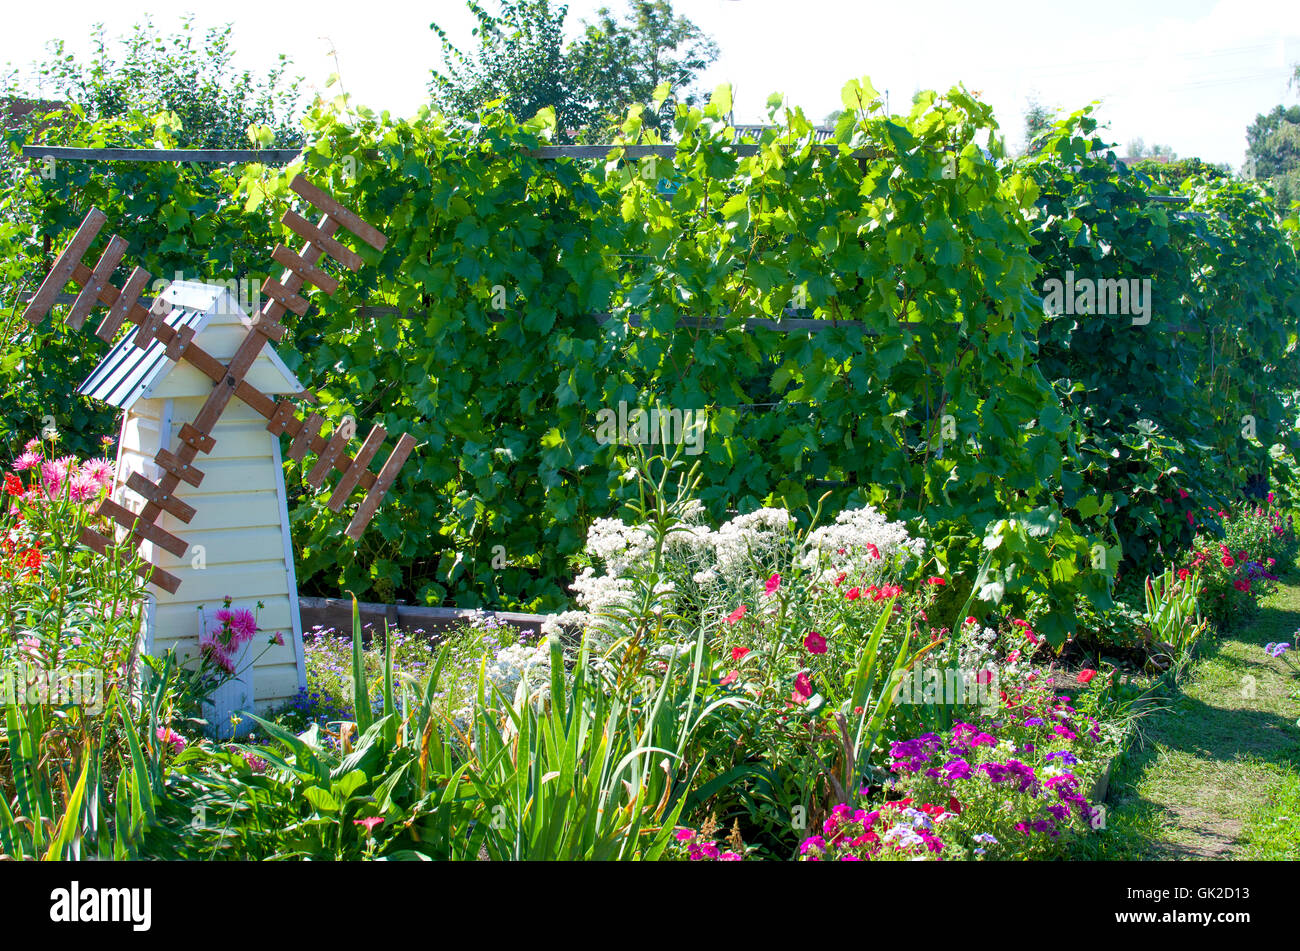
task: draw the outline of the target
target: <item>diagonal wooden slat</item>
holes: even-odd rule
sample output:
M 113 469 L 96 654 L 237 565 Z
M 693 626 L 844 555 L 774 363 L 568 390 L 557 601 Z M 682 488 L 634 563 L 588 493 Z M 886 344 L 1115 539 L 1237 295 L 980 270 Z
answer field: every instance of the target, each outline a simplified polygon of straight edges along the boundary
M 183 442 L 206 454 L 210 454 L 215 445 L 215 440 L 210 434 L 202 432 L 188 422 L 181 427 L 178 438 Z
M 79 330 L 83 325 L 92 308 L 123 258 L 128 247 L 128 243 L 117 235 L 113 235 L 106 249 L 94 268 L 90 277 L 78 295 L 66 319 L 68 325 Z
M 352 251 L 332 237 L 291 210 L 287 210 L 280 221 L 301 237 L 344 266 L 353 271 L 359 270 L 363 263 L 359 255 Z
M 305 316 L 309 306 L 306 300 L 290 290 L 273 278 L 267 277 L 261 288 L 262 294 L 278 303 L 299 316 Z
M 341 510 L 348 497 L 355 488 L 369 464 L 381 446 L 387 435 L 386 431 L 382 426 L 377 424 L 372 429 L 353 460 L 334 489 L 327 503 L 330 510 L 337 513 Z
M 156 339 L 160 339 L 158 335 L 160 327 L 164 325 L 165 318 L 171 309 L 170 304 L 161 297 L 154 300 L 147 312 L 147 319 L 138 325 L 138 329 L 133 341 L 135 346 L 140 349 L 145 349 Z
M 58 258 L 35 294 L 24 309 L 23 318 L 32 325 L 39 325 L 48 314 L 63 287 L 72 279 L 76 270 L 81 263 L 81 259 L 107 220 L 106 214 L 92 206 L 68 245 Z
M 112 342 L 118 330 L 132 311 L 151 276 L 147 271 L 137 266 L 132 272 L 122 290 L 117 296 L 96 332 L 97 336 L 106 341 Z
M 193 326 L 185 326 L 173 334 L 170 341 L 166 343 L 166 357 L 174 362 L 179 362 L 185 355 L 186 350 L 191 346 L 195 333 Z
M 275 410 L 265 428 L 274 435 L 281 435 L 288 431 L 291 419 L 296 421 L 296 412 L 294 406 L 286 400 L 281 400 L 276 405 Z
M 387 242 L 386 236 L 343 205 L 330 195 L 311 183 L 301 175 L 297 175 L 290 184 L 291 189 L 376 250 L 383 250 Z
M 359 539 L 365 528 L 373 517 L 385 494 L 395 481 L 400 470 L 415 447 L 415 439 L 408 434 L 402 434 L 395 449 L 383 466 L 373 485 L 358 508 L 346 530 L 346 535 L 355 541 Z
M 293 459 L 300 462 L 304 457 L 309 449 L 313 448 L 312 441 L 317 436 L 324 421 L 320 414 L 312 413 L 307 416 L 294 436 L 291 443 L 288 455 Z
M 193 449 L 188 450 L 189 459 L 184 458 L 187 450 L 182 448 L 181 455 L 174 455 L 166 449 L 160 449 L 155 456 L 155 462 L 162 468 L 176 478 L 198 488 L 205 474 L 189 463 L 193 456 Z
M 305 480 L 314 488 L 319 489 L 340 455 L 345 451 L 350 438 L 341 427 L 336 429 L 325 447 L 319 452 L 317 461 L 309 471 Z
M 156 585 L 171 594 L 175 594 L 180 585 L 180 579 L 147 561 L 136 569 L 136 573 L 148 582 Z M 102 556 L 109 559 L 113 558 L 113 550 L 116 546 L 109 540 L 88 526 L 83 526 L 80 533 L 80 541 Z
M 179 558 L 185 555 L 189 544 L 156 525 L 143 520 L 139 514 L 135 513 L 115 502 L 110 498 L 104 498 L 98 507 L 96 514 L 110 519 L 141 540 L 152 542 Z
M 313 284 L 328 295 L 334 295 L 340 283 L 325 271 L 294 252 L 281 243 L 274 249 L 272 256 L 275 261 L 296 274 L 304 281 Z
M 132 472 L 127 481 L 126 486 L 151 503 L 185 523 L 189 523 L 196 513 L 195 509 L 171 493 L 164 490 L 148 480 L 140 472 Z
M 250 327 L 272 341 L 279 342 L 285 336 L 287 328 L 268 312 L 264 310 L 255 315 L 249 322 Z

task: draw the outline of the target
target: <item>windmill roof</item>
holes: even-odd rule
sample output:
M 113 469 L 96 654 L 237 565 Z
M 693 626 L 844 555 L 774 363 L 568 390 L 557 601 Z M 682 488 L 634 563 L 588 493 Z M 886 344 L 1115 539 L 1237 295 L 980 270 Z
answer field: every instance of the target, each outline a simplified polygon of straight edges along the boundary
M 141 397 L 146 397 L 176 367 L 176 362 L 167 358 L 164 344 L 155 338 L 146 348 L 136 347 L 134 342 L 140 327 L 132 325 L 126 335 L 117 343 L 78 389 L 78 393 L 104 402 L 121 409 L 126 409 Z M 173 307 L 163 321 L 174 329 L 193 328 L 196 339 L 215 317 L 235 315 L 242 318 L 243 310 L 226 287 L 179 280 L 169 285 L 159 296 Z M 304 388 L 269 344 L 262 352 L 283 379 L 283 388 L 276 387 L 273 392 L 300 393 Z

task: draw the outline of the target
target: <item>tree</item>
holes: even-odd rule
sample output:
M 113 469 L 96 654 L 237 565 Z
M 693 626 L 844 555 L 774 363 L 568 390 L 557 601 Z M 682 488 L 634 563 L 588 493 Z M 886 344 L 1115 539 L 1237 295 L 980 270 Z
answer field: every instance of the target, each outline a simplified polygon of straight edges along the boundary
M 180 32 L 164 37 L 148 16 L 126 36 L 111 44 L 101 23 L 92 28 L 93 53 L 85 64 L 66 52 L 62 39 L 49 43 L 47 58 L 34 67 L 44 94 L 80 106 L 89 120 L 119 118 L 136 111 L 147 116 L 171 112 L 179 118 L 178 145 L 185 148 L 248 148 L 247 129 L 254 124 L 271 128 L 276 145 L 289 147 L 303 142 L 297 123 L 301 78 L 286 78 L 289 62 L 285 56 L 259 80 L 250 71 L 236 72 L 232 65 L 231 24 L 197 33 L 192 15 L 182 18 Z
M 1279 105 L 1266 115 L 1259 115 L 1246 132 L 1248 146 L 1243 173 L 1254 179 L 1270 182 L 1276 190 L 1281 208 L 1289 208 L 1293 202 L 1300 200 L 1300 106 L 1286 107 Z M 1296 78 L 1300 78 L 1300 68 L 1297 67 Z
M 1143 159 L 1131 165 L 1133 172 L 1143 173 L 1175 190 L 1179 189 L 1183 181 L 1190 177 L 1202 177 L 1213 181 L 1232 177 L 1232 169 L 1225 163 L 1207 163 L 1195 156 L 1166 162 L 1162 162 Z
M 676 102 L 697 103 L 701 95 L 689 87 L 695 76 L 717 57 L 717 46 L 686 18 L 674 15 L 670 0 L 629 0 L 625 19 L 617 20 L 607 7 L 599 9 L 595 23 L 584 23 L 584 33 L 566 47 L 563 30 L 568 6 L 550 4 L 550 0 L 499 0 L 499 13 L 492 14 L 476 0 L 465 0 L 477 23 L 478 50 L 464 52 L 453 45 L 437 22 L 430 25 L 443 43 L 444 70 L 434 72 L 429 86 L 436 105 L 445 113 L 469 119 L 496 100 L 517 120 L 526 120 L 546 106 L 554 110 L 561 139 L 569 141 L 583 131 L 601 135 L 620 122 L 629 107 L 639 102 L 647 107 L 643 126 L 664 131 L 670 124 Z M 653 93 L 661 83 L 668 83 L 673 92 L 658 110 L 653 110 Z
M 695 105 L 703 101 L 701 92 L 690 87 L 696 76 L 716 60 L 719 52 L 716 43 L 684 16 L 675 16 L 669 0 L 629 0 L 625 20 L 616 21 L 608 8 L 598 10 L 596 24 L 584 23 L 585 32 L 573 46 L 573 58 L 593 111 L 608 121 L 622 116 L 631 105 L 639 103 L 647 107 L 643 118 L 644 128 L 664 132 L 670 128 L 677 103 Z M 666 82 L 672 91 L 656 112 L 651 106 L 655 89 Z
M 563 28 L 568 6 L 552 7 L 550 0 L 500 0 L 501 11 L 495 16 L 474 0 L 465 1 L 479 24 L 472 33 L 479 39 L 479 48 L 472 53 L 465 53 L 451 43 L 445 31 L 436 23 L 429 25 L 442 42 L 445 73 L 434 70 L 429 87 L 436 105 L 445 113 L 470 119 L 491 102 L 501 99 L 505 110 L 518 121 L 529 119 L 543 108 L 553 108 L 562 138 L 568 138 L 565 131 L 585 127 L 593 119 L 586 95 L 577 84 L 577 71 L 563 44 Z
M 1033 154 L 1038 150 L 1035 141 L 1039 135 L 1053 125 L 1055 113 L 1044 106 L 1034 97 L 1029 98 L 1024 119 L 1025 123 L 1025 147 L 1024 154 Z
M 1129 141 L 1127 148 L 1127 157 L 1132 160 L 1151 159 L 1158 160 L 1173 161 L 1178 157 L 1171 146 L 1158 144 L 1148 147 L 1145 143 L 1143 138 L 1139 137 Z

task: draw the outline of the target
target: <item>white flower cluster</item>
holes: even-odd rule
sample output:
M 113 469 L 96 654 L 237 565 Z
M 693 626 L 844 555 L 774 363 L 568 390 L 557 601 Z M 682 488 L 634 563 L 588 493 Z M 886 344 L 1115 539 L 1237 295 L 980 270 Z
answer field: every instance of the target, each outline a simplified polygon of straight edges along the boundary
M 767 566 L 771 556 L 787 543 L 792 533 L 792 519 L 787 509 L 763 508 L 751 513 L 739 516 L 722 525 L 718 531 L 710 536 L 718 571 L 726 578 L 748 573 L 752 562 Z
M 836 517 L 835 523 L 815 529 L 805 540 L 803 566 L 811 569 L 824 557 L 834 565 L 836 571 L 867 572 L 881 572 L 894 562 L 896 554 L 905 557 L 922 557 L 925 547 L 924 539 L 910 539 L 905 524 L 890 521 L 873 506 L 841 511 Z
M 628 568 L 644 559 L 654 549 L 654 538 L 647 526 L 628 526 L 621 519 L 603 518 L 595 521 L 589 530 L 586 546 L 587 553 L 600 561 L 612 576 L 622 575 Z
M 958 663 L 961 668 L 976 670 L 990 668 L 997 662 L 996 646 L 998 635 L 994 629 L 973 624 L 964 623 L 958 638 Z

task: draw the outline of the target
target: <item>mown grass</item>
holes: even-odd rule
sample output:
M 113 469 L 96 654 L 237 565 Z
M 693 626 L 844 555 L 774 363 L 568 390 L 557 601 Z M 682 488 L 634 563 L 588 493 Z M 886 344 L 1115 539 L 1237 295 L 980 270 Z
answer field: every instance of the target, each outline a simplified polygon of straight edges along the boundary
M 1293 655 L 1278 659 L 1266 656 L 1264 644 L 1292 639 L 1300 624 L 1300 578 L 1293 572 L 1264 604 L 1258 616 L 1235 630 L 1206 638 L 1173 694 L 1155 701 L 1112 772 L 1104 830 L 1078 846 L 1079 857 L 1112 860 L 1159 859 L 1300 858 L 1300 673 Z

